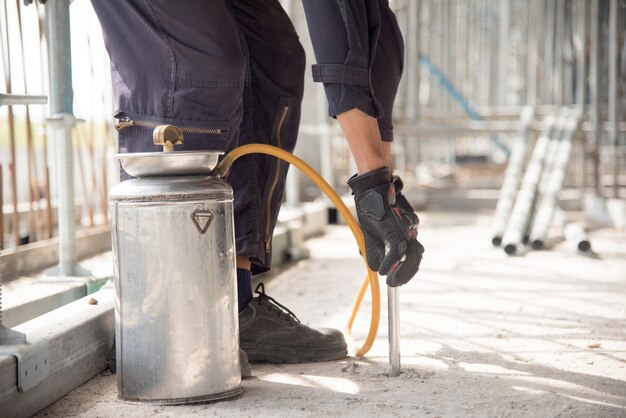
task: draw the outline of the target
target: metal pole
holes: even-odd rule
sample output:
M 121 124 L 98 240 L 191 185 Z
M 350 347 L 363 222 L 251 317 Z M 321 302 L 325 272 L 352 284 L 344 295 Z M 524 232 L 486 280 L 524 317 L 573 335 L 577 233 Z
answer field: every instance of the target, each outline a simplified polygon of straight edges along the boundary
M 601 132 L 601 125 L 599 107 L 599 88 L 600 80 L 598 68 L 599 63 L 600 39 L 599 12 L 599 0 L 591 0 L 590 27 L 590 35 L 591 41 L 589 87 L 591 99 L 590 107 L 591 113 L 590 118 L 592 123 L 591 140 L 593 163 L 593 185 L 596 196 L 601 196 L 600 174 L 599 148 Z
M 576 19 L 577 27 L 575 39 L 577 72 L 576 85 L 576 103 L 581 113 L 580 113 L 584 118 L 585 104 L 586 80 L 586 39 L 587 35 L 586 30 L 587 14 L 587 0 L 578 0 L 576 4 Z
M 531 233 L 534 228 L 536 223 L 540 222 L 539 213 L 539 203 L 546 191 L 546 185 L 550 177 L 551 170 L 556 157 L 561 139 L 565 135 L 569 112 L 569 108 L 560 108 L 552 135 L 549 141 L 544 157 L 543 166 L 538 185 L 537 190 L 532 202 L 530 216 L 528 216 L 526 225 L 524 229 L 523 242 L 525 244 L 531 243 Z
M 515 139 L 502 185 L 499 198 L 495 212 L 492 229 L 492 245 L 499 246 L 515 201 L 523 173 L 524 163 L 528 148 L 531 124 L 534 118 L 534 108 L 531 106 L 527 106 L 522 109 L 520 120 L 520 131 Z
M 74 276 L 77 272 L 76 265 L 75 232 L 73 158 L 71 130 L 75 123 L 75 118 L 73 114 L 73 96 L 72 85 L 69 0 L 56 0 L 47 3 L 47 13 L 49 24 L 49 47 L 50 85 L 51 92 L 50 97 L 52 119 L 48 122 L 52 125 L 56 156 L 56 163 L 58 204 L 59 246 L 59 266 L 53 273 L 63 276 Z
M 30 108 L 26 105 L 25 112 L 26 144 L 27 152 L 27 178 L 29 191 L 28 198 L 29 203 L 28 214 L 28 231 L 29 243 L 41 239 L 43 235 L 39 221 L 39 184 L 33 139 L 32 124 L 30 114 Z M 25 92 L 28 93 L 28 81 L 26 66 L 26 45 L 23 35 L 22 37 L 23 25 L 21 11 L 20 0 L 15 0 L 18 24 L 18 34 L 22 67 L 22 71 L 24 79 L 23 83 Z
M 566 240 L 570 243 L 574 245 L 579 251 L 584 252 L 591 252 L 591 247 L 590 240 L 583 227 L 576 223 L 568 223 L 564 229 L 564 235 Z
M 389 376 L 394 377 L 400 375 L 401 371 L 401 362 L 399 338 L 399 287 L 391 287 L 387 286 L 388 306 L 388 328 L 389 350 Z
M 7 117 L 8 121 L 9 149 L 9 162 L 8 166 L 10 178 L 9 182 L 11 194 L 11 203 L 13 207 L 12 218 L 13 239 L 17 248 L 20 244 L 19 218 L 17 189 L 16 170 L 16 158 L 15 123 L 13 109 L 9 105 Z M 3 20 L 0 22 L 3 27 L 1 36 L 3 57 L 5 86 L 7 93 L 11 93 L 12 87 L 10 57 L 10 52 L 11 42 L 9 41 L 8 26 L 9 17 L 8 16 L 8 1 L 5 2 L 3 10 Z M 11 100 L 17 98 L 24 98 L 20 96 L 9 95 L 0 95 L 0 105 L 4 105 L 11 104 Z
M 575 50 L 573 44 L 575 21 L 575 16 L 574 11 L 575 7 L 572 1 L 566 1 L 563 6 L 563 14 L 562 51 L 562 96 L 563 104 L 573 106 L 575 102 L 574 92 L 572 88 L 573 84 L 573 78 L 575 74 Z
M 577 0 L 576 7 L 576 30 L 574 39 L 574 43 L 576 50 L 576 96 L 575 101 L 582 119 L 584 120 L 586 116 L 586 112 L 587 60 L 587 0 Z M 581 155 L 578 168 L 580 174 L 579 193 L 580 193 L 581 207 L 584 207 L 585 186 L 585 173 L 587 165 L 586 160 L 586 143 L 585 136 L 580 136 L 580 140 L 578 146 L 581 151 Z
M 537 195 L 538 186 L 543 168 L 545 155 L 551 138 L 554 134 L 554 129 L 555 117 L 549 114 L 545 119 L 545 125 L 543 131 L 540 136 L 535 145 L 532 156 L 525 174 L 502 241 L 504 244 L 504 250 L 509 255 L 514 255 L 517 251 L 517 247 L 523 242 L 523 236 L 527 230 L 529 220 L 533 212 L 533 205 Z
M 45 215 L 46 235 L 48 239 L 52 238 L 54 234 L 54 228 L 52 208 L 52 201 L 50 193 L 50 179 L 49 156 L 48 135 L 44 129 L 43 136 L 43 149 L 44 171 L 44 184 L 46 207 Z M 41 3 L 36 3 L 38 15 L 37 23 L 39 38 L 39 42 L 40 46 L 39 51 L 41 63 L 48 63 L 48 42 L 47 38 L 48 26 L 45 15 L 40 9 L 44 7 Z M 41 75 L 41 86 L 49 85 L 49 80 L 42 70 Z
M 509 62 L 510 58 L 509 53 L 509 36 L 511 29 L 509 2 L 508 0 L 499 1 L 499 11 L 500 15 L 499 24 L 499 60 L 498 64 L 499 70 L 498 78 L 499 90 L 497 105 L 504 106 L 507 104 L 508 87 L 508 79 Z
M 578 113 L 568 114 L 561 138 L 557 143 L 557 147 L 551 167 L 547 173 L 547 180 L 543 182 L 544 186 L 543 195 L 538 208 L 537 213 L 530 236 L 531 245 L 535 249 L 542 249 L 545 244 L 545 240 L 549 228 L 552 223 L 557 203 L 557 196 L 562 187 L 573 144 L 573 139 L 580 120 Z
M 401 30 L 405 37 L 405 50 L 406 64 L 404 68 L 404 72 L 400 82 L 399 90 L 394 105 L 397 114 L 401 114 L 403 119 L 412 120 L 417 113 L 417 100 L 419 89 L 419 76 L 416 71 L 418 67 L 414 67 L 417 60 L 418 42 L 419 40 L 417 30 L 418 26 L 414 24 L 414 20 L 417 15 L 413 16 L 412 12 L 414 7 L 419 8 L 419 2 L 412 2 L 415 4 L 404 4 L 402 16 L 404 18 L 398 22 L 402 25 Z M 392 148 L 393 159 L 395 164 L 395 169 L 406 177 L 407 160 L 417 155 L 415 151 L 416 142 L 413 137 L 409 137 L 405 135 L 396 135 Z M 416 165 L 413 160 L 409 167 L 415 167 Z M 400 9 L 401 5 L 396 5 L 396 8 Z
M 555 25 L 556 2 L 549 0 L 546 4 L 547 9 L 546 12 L 546 29 L 545 46 L 544 85 L 544 99 L 543 104 L 554 103 L 553 89 L 554 75 L 554 53 Z
M 527 31 L 527 55 L 527 64 L 526 68 L 527 74 L 526 99 L 527 103 L 528 104 L 533 106 L 537 104 L 537 82 L 538 60 L 538 36 L 537 31 L 542 29 L 538 20 L 540 13 L 538 13 L 538 5 L 535 1 L 528 3 L 528 13 L 529 15 Z M 538 28 L 533 27 L 538 24 Z
M 419 11 L 420 1 L 413 0 L 408 2 L 407 7 L 408 18 L 406 60 L 407 99 L 406 116 L 408 120 L 413 122 L 417 120 L 418 115 L 419 73 L 419 66 L 418 55 L 420 42 L 419 35 Z
M 298 170 L 289 169 L 287 174 L 286 181 L 286 191 L 285 195 L 286 199 L 286 205 L 289 207 L 296 207 L 300 205 L 300 192 Z M 104 181 L 107 179 L 103 179 Z
M 565 0 L 557 0 L 555 8 L 555 21 L 554 64 L 554 72 L 553 93 L 554 102 L 559 105 L 563 105 L 565 101 L 564 96 L 563 82 L 564 80 L 564 65 L 565 29 Z
M 14 105 L 20 105 L 43 104 L 47 104 L 47 96 L 27 95 L 8 94 L 4 94 L 0 93 L 0 106 L 5 105 L 9 106 Z
M 618 141 L 618 89 L 619 89 L 617 77 L 618 67 L 619 42 L 618 23 L 618 0 L 611 0 L 610 4 L 609 21 L 609 58 L 608 63 L 609 69 L 608 92 L 609 130 L 609 140 L 612 149 L 613 163 L 613 198 L 619 198 L 619 164 Z
M 331 187 L 335 188 L 335 176 L 333 166 L 332 139 L 330 133 L 330 126 L 327 117 L 327 111 L 326 98 L 322 85 L 317 85 L 317 106 L 318 126 L 320 130 L 320 154 L 321 176 L 327 181 Z

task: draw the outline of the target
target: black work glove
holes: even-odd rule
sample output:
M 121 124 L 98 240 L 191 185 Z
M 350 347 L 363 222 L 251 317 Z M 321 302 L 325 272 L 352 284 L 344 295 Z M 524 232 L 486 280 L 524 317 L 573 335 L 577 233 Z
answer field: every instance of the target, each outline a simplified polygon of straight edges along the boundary
M 417 272 L 423 251 L 423 247 L 416 241 L 418 219 L 402 195 L 406 207 L 398 207 L 394 185 L 390 181 L 389 171 L 386 167 L 360 175 L 355 175 L 347 182 L 355 196 L 356 210 L 359 223 L 364 234 L 366 250 L 366 258 L 370 269 L 387 276 L 387 285 L 392 286 L 399 286 L 409 281 Z
M 419 224 L 419 219 L 414 210 L 405 197 L 401 192 L 403 187 L 403 183 L 399 176 L 393 176 L 392 183 L 394 186 L 396 197 L 396 203 L 402 214 L 406 216 L 409 220 L 411 224 L 411 238 L 408 242 L 404 260 L 399 264 L 398 268 L 394 270 L 387 275 L 387 284 L 390 286 L 399 286 L 408 282 L 417 272 L 424 252 L 424 248 L 420 242 L 416 239 L 417 235 L 417 228 Z

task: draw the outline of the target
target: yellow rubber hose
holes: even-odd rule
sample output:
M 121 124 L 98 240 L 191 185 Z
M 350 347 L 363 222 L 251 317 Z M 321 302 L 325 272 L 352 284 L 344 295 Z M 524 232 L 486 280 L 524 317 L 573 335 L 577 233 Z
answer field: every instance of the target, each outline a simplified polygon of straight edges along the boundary
M 365 243 L 363 234 L 357 222 L 341 199 L 329 184 L 312 168 L 302 160 L 291 153 L 274 146 L 262 144 L 248 144 L 236 148 L 224 157 L 215 170 L 217 176 L 223 178 L 227 176 L 235 160 L 244 155 L 255 153 L 267 154 L 283 160 L 295 166 L 314 182 L 325 194 L 339 211 L 352 232 L 363 255 L 365 254 Z M 351 332 L 352 326 L 368 286 L 371 285 L 372 304 L 370 326 L 366 340 L 356 354 L 357 357 L 362 357 L 369 351 L 377 335 L 380 317 L 380 291 L 377 273 L 370 270 L 365 261 L 368 273 L 360 289 L 352 308 L 352 313 L 346 329 Z

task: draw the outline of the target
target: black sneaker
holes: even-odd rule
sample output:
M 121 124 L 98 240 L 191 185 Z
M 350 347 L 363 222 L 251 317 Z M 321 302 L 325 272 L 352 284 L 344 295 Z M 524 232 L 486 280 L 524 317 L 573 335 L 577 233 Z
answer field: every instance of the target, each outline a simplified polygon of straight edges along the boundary
M 261 282 L 254 291 L 258 294 L 239 315 L 240 348 L 245 351 L 250 361 L 278 363 L 296 363 L 330 361 L 342 359 L 347 356 L 347 346 L 343 335 L 340 331 L 333 329 L 324 329 L 316 330 L 300 323 L 297 317 L 288 309 L 265 294 L 264 286 Z

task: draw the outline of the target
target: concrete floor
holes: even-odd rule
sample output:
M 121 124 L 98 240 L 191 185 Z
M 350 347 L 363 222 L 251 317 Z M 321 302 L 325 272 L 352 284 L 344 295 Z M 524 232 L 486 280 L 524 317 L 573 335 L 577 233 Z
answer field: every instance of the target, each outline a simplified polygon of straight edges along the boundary
M 365 358 L 305 365 L 253 365 L 254 378 L 243 380 L 244 394 L 231 402 L 170 407 L 127 404 L 116 400 L 116 376 L 104 372 L 40 413 L 38 417 L 120 417 L 234 416 L 238 417 L 347 416 L 507 417 L 528 416 L 567 417 L 626 417 L 626 233 L 609 229 L 597 230 L 590 235 L 597 257 L 580 256 L 564 242 L 552 249 L 511 258 L 491 246 L 489 234 L 491 212 L 421 214 L 420 238 L 427 250 L 419 275 L 401 289 L 401 344 L 403 372 L 399 377 L 387 378 L 386 307 L 384 303 L 378 340 Z M 353 299 L 365 273 L 352 237 L 346 227 L 330 227 L 325 236 L 306 242 L 313 256 L 267 279 L 266 292 L 293 310 L 305 324 L 344 328 Z M 368 329 L 369 307 L 367 300 L 354 326 L 353 339 L 361 343 Z

